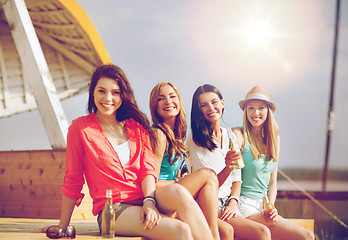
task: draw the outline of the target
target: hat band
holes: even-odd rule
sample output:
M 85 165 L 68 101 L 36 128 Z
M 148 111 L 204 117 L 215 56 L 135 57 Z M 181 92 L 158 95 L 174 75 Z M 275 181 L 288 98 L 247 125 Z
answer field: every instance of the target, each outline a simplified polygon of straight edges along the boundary
M 246 98 L 246 100 L 253 99 L 259 99 L 263 100 L 270 101 L 268 97 L 266 95 L 258 93 L 253 93 L 249 94 Z

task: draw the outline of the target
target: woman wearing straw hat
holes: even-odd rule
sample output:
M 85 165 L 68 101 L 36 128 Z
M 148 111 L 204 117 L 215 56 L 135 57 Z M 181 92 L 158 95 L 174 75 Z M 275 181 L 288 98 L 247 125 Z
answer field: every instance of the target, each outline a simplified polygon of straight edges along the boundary
M 278 127 L 274 115 L 277 106 L 271 101 L 268 92 L 260 86 L 254 86 L 247 94 L 244 100 L 239 102 L 240 108 L 244 111 L 243 128 L 238 128 L 232 129 L 237 137 L 238 144 L 243 148 L 242 154 L 245 166 L 242 170 L 242 182 L 240 198 L 238 207 L 242 215 L 246 218 L 264 224 L 270 228 L 272 239 L 314 239 L 314 234 L 310 231 L 298 225 L 279 216 L 274 204 L 276 199 L 277 189 L 277 174 L 279 155 L 279 142 Z M 268 216 L 263 211 L 263 194 L 268 198 L 272 206 Z

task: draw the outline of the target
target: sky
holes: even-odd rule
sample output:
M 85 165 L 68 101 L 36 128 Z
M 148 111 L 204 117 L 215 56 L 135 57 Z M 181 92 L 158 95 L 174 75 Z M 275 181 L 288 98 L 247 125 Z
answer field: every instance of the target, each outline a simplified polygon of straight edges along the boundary
M 277 106 L 275 114 L 280 130 L 281 146 L 279 168 L 305 168 L 320 169 L 324 166 L 326 146 L 328 107 L 329 103 L 334 34 L 335 0 L 295 0 L 289 1 L 269 0 L 222 0 L 218 1 L 196 0 L 158 1 L 76 0 L 84 9 L 97 29 L 113 62 L 124 70 L 133 88 L 138 103 L 142 111 L 150 118 L 148 103 L 150 91 L 158 82 L 169 81 L 176 85 L 183 99 L 189 122 L 192 97 L 193 93 L 198 86 L 208 83 L 216 86 L 221 92 L 225 100 L 225 110 L 223 118 L 223 127 L 242 126 L 242 112 L 237 104 L 253 86 L 260 85 L 267 89 Z M 345 96 L 348 88 L 348 0 L 341 0 L 341 11 L 336 71 L 334 107 L 335 117 L 330 150 L 329 169 L 348 169 L 348 128 L 346 122 L 348 118 L 348 100 Z M 37 110 L 0 119 L 0 151 L 15 150 L 50 149 L 50 145 Z M 88 93 L 61 101 L 69 123 L 74 119 L 86 113 Z

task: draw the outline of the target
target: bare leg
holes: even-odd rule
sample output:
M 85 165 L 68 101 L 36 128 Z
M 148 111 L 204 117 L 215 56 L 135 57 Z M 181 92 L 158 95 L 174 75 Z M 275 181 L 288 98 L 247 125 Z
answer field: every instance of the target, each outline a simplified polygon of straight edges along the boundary
M 233 240 L 234 238 L 234 230 L 232 226 L 228 223 L 220 219 L 218 219 L 218 222 L 219 232 L 221 240 Z
M 218 224 L 218 200 L 217 196 L 218 188 L 218 180 L 216 175 L 214 171 L 210 169 L 206 168 L 202 168 L 188 175 L 181 179 L 178 183 L 184 186 L 191 194 L 197 201 L 207 221 L 213 236 L 214 240 L 219 240 L 220 238 Z
M 151 229 L 144 229 L 144 225 L 140 221 L 141 207 L 137 206 L 133 206 L 124 210 L 121 214 L 116 221 L 116 235 L 131 236 L 143 236 L 151 239 L 158 240 L 166 239 L 175 240 L 193 240 L 192 234 L 189 226 L 185 223 L 179 220 L 170 218 L 164 215 L 163 214 L 161 218 L 160 223 Z
M 275 239 L 280 239 L 284 240 L 288 239 L 295 240 L 314 240 L 314 234 L 310 231 L 302 227 L 297 224 L 285 219 L 278 215 L 276 224 L 268 228 L 271 230 L 272 240 Z M 265 224 L 264 216 L 260 213 L 256 213 L 248 217 L 248 219 L 264 224 Z
M 229 223 L 233 226 L 235 234 L 235 237 L 244 239 L 255 240 L 270 240 L 271 238 L 271 233 L 269 229 L 264 225 L 251 220 L 246 219 L 241 216 L 237 216 L 236 218 L 232 218 L 228 220 L 228 224 Z
M 168 185 L 162 186 L 156 190 L 156 194 L 155 195 L 158 207 L 158 209 L 168 215 L 170 215 L 175 212 L 177 213 L 177 218 L 181 220 L 189 225 L 194 239 L 200 240 L 209 239 L 213 239 L 208 225 L 203 213 L 200 208 L 187 189 L 179 184 L 170 184 Z

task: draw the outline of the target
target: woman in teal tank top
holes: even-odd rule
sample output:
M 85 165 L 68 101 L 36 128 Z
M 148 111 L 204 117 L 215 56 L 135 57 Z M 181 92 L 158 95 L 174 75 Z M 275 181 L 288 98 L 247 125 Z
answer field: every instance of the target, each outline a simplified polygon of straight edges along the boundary
M 151 91 L 150 100 L 150 108 L 153 125 L 157 138 L 157 142 L 154 150 L 156 163 L 155 164 L 156 172 L 159 176 L 156 188 L 166 187 L 175 183 L 184 186 L 188 191 L 198 203 L 202 211 L 202 216 L 205 217 L 211 231 L 214 240 L 225 239 L 233 239 L 233 228 L 228 224 L 218 219 L 218 190 L 219 186 L 217 177 L 214 171 L 207 168 L 203 168 L 198 171 L 187 175 L 181 178 L 180 169 L 181 164 L 187 156 L 187 148 L 184 142 L 186 138 L 187 125 L 186 121 L 186 117 L 181 99 L 177 90 L 173 84 L 166 82 L 157 84 Z M 172 201 L 175 205 L 175 200 L 168 197 L 168 201 Z
M 239 102 L 240 108 L 244 111 L 243 128 L 235 128 L 234 131 L 237 137 L 238 143 L 243 149 L 242 154 L 245 166 L 242 170 L 242 176 L 241 197 L 238 207 L 243 216 L 249 219 L 263 224 L 269 227 L 272 239 L 314 239 L 314 234 L 310 231 L 298 225 L 279 216 L 277 210 L 274 206 L 277 192 L 277 174 L 279 155 L 279 142 L 278 127 L 273 113 L 276 109 L 276 105 L 271 101 L 268 92 L 261 87 L 257 86 L 248 91 L 245 99 Z M 263 194 L 264 190 L 267 194 L 269 200 L 273 206 L 269 216 L 271 222 L 267 221 L 263 213 Z

